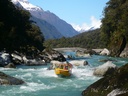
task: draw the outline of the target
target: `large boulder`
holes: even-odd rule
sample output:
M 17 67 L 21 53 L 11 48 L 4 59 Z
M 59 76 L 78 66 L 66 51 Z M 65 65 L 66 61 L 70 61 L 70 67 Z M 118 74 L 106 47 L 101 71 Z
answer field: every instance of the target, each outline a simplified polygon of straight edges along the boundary
M 108 49 L 104 48 L 101 52 L 100 55 L 110 55 L 110 51 Z
M 19 79 L 16 78 L 5 74 L 6 73 L 0 72 L 0 85 L 20 85 L 25 83 L 23 80 Z
M 113 73 L 112 73 L 109 75 L 107 75 L 94 83 L 88 87 L 82 92 L 82 96 L 128 96 L 128 64 L 125 65 L 119 68 Z
M 46 49 L 42 51 L 44 52 L 43 53 L 46 55 L 45 58 L 46 56 L 51 60 L 55 60 L 63 62 L 66 61 L 66 58 L 59 52 L 55 50 L 51 49 Z
M 93 73 L 94 75 L 99 76 L 104 76 L 110 74 L 116 70 L 117 66 L 110 61 L 107 61 L 107 62 L 100 66 L 96 68 L 95 69 Z

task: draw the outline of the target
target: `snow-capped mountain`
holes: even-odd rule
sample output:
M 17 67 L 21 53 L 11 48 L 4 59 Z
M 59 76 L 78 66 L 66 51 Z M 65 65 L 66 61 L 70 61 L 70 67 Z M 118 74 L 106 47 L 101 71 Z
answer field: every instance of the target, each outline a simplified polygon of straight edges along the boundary
M 43 32 L 48 30 L 44 30 L 46 27 L 43 26 L 46 26 L 43 22 L 42 24 L 41 21 L 47 23 L 47 24 L 47 28 L 52 31 L 48 31 L 50 32 L 48 33 L 50 36 L 53 35 L 52 37 L 54 37 L 59 38 L 63 36 L 66 37 L 71 37 L 75 35 L 79 34 L 72 26 L 63 20 L 61 19 L 53 13 L 52 13 L 49 11 L 45 11 L 40 7 L 34 5 L 30 3 L 26 0 L 12 0 L 13 3 L 17 6 L 22 7 L 26 10 L 28 10 L 31 14 L 33 18 L 32 17 L 33 22 L 34 20 L 40 28 L 44 35 L 44 37 L 46 33 L 47 35 L 47 32 Z M 44 38 L 48 39 L 52 39 L 51 38 L 47 36 L 47 37 Z M 53 29 L 57 29 L 55 30 L 53 32 Z M 57 37 L 57 33 L 58 35 L 60 37 Z M 50 27 L 48 27 L 49 24 Z M 51 27 L 52 26 L 54 27 Z
M 12 0 L 12 2 L 16 5 L 20 5 L 21 8 L 21 5 L 24 9 L 29 10 L 38 10 L 36 11 L 40 10 L 44 10 L 43 9 L 37 6 L 35 6 L 30 3 L 26 0 Z

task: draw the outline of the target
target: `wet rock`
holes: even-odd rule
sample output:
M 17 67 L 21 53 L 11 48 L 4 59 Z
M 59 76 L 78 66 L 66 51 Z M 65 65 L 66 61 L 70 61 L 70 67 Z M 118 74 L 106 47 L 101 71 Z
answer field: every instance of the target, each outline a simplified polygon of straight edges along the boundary
M 19 79 L 16 78 L 5 74 L 6 73 L 0 72 L 0 85 L 20 85 L 25 83 L 23 80 Z
M 4 68 L 16 68 L 16 66 L 12 63 L 7 64 L 9 65 L 4 66 Z
M 128 94 L 128 64 L 125 65 L 121 67 L 116 70 L 115 71 L 114 73 L 107 75 L 100 79 L 94 83 L 92 84 L 88 87 L 82 92 L 82 96 L 110 96 L 110 94 L 112 94 L 111 96 L 127 96 Z M 117 95 L 114 95 L 115 94 Z
M 110 74 L 116 70 L 117 66 L 110 61 L 107 62 L 100 66 L 95 69 L 93 74 L 97 76 L 104 76 Z

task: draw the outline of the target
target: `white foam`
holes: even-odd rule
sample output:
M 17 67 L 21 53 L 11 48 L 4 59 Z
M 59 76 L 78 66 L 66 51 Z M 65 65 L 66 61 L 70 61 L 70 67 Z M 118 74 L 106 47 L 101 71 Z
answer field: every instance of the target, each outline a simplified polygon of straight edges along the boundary
M 40 77 L 57 77 L 57 76 L 54 71 L 55 70 L 48 70 L 45 68 L 43 68 L 36 74 Z
M 31 82 L 29 83 L 27 83 L 27 85 L 22 86 L 19 88 L 23 91 L 31 92 L 41 90 L 45 90 L 43 89 L 47 90 L 45 89 L 51 89 L 57 87 L 55 86 L 50 86 L 52 85 L 48 86 L 50 85 L 45 85 L 44 83 L 40 83 L 39 85 L 39 83 Z
M 83 68 L 85 69 L 81 68 L 76 68 L 78 67 L 74 68 L 73 67 L 72 73 L 75 77 L 79 78 L 82 77 L 93 76 L 93 70 L 90 68 Z

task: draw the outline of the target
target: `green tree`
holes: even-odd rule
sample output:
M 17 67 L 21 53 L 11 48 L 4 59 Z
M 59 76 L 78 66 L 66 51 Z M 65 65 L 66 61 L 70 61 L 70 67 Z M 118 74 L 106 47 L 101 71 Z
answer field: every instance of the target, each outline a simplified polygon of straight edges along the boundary
M 43 50 L 44 46 L 43 47 L 44 38 L 42 33 L 41 35 L 41 32 L 39 28 L 40 27 L 38 27 L 29 20 L 31 15 L 30 14 L 30 13 L 24 10 L 21 9 L 23 8 L 19 8 L 13 5 L 13 3 L 9 0 L 0 0 L 0 13 L 1 11 L 0 20 L 0 50 L 4 49 L 5 48 L 9 51 L 17 50 L 21 50 L 21 48 L 24 48 L 28 46 L 28 45 L 32 47 L 34 47 L 40 50 Z
M 121 52 L 125 46 L 126 44 L 127 43 L 123 43 L 128 41 L 128 21 L 127 23 L 128 19 L 128 0 L 110 0 L 107 4 L 107 5 L 104 11 L 104 18 L 102 19 L 102 23 L 101 32 L 102 40 L 105 41 L 109 48 L 110 50 L 111 48 L 112 54 L 113 55 L 114 55 L 118 56 Z M 118 46 L 119 45 L 121 46 Z

